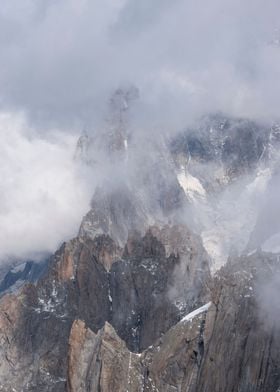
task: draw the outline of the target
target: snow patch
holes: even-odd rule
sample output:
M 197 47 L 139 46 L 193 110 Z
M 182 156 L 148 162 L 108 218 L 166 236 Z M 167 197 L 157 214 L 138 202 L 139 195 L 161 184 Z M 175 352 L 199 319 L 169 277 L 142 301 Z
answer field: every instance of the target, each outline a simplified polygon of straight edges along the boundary
M 199 179 L 193 176 L 187 171 L 183 168 L 181 168 L 181 169 L 177 176 L 178 181 L 180 185 L 183 189 L 186 195 L 190 197 L 192 200 L 196 200 L 196 196 L 204 197 L 206 196 L 206 192 L 203 186 L 199 180 Z
M 265 170 L 259 170 L 255 178 L 244 186 L 243 190 L 239 189 L 234 185 L 231 187 L 215 201 L 215 204 L 211 205 L 207 199 L 205 203 L 200 203 L 196 209 L 203 228 L 201 234 L 204 246 L 208 253 L 212 259 L 212 272 L 217 271 L 221 266 L 225 264 L 230 253 L 233 250 L 240 254 L 243 252 L 247 245 L 252 231 L 256 224 L 258 215 L 259 201 L 260 196 L 264 194 L 267 188 L 268 182 L 271 176 L 271 171 L 267 169 Z
M 213 302 L 208 302 L 208 303 L 197 309 L 186 315 L 180 322 L 193 321 L 191 320 L 197 316 L 202 313 L 207 312 L 210 307 L 212 303 Z
M 26 263 L 22 263 L 16 266 L 12 269 L 11 270 L 10 272 L 13 273 L 23 272 L 26 266 Z
M 253 250 L 247 253 L 247 256 L 251 256 L 257 252 L 257 249 L 253 249 Z

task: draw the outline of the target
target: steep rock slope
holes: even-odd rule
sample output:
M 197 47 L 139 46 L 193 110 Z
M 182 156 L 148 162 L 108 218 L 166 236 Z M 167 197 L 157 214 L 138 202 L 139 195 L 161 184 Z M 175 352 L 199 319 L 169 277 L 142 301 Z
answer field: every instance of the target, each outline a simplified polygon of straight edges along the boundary
M 150 347 L 137 355 L 130 352 L 111 326 L 107 324 L 97 335 L 90 331 L 82 321 L 75 321 L 71 331 L 69 345 L 67 390 L 73 392 L 74 390 L 93 392 L 100 390 L 109 391 L 158 391 L 162 392 L 175 391 L 201 392 L 248 391 L 278 391 L 280 384 L 280 347 L 279 340 L 280 334 L 278 309 L 270 309 L 269 304 L 261 300 L 266 288 L 270 288 L 274 278 L 280 271 L 279 258 L 268 254 L 256 254 L 251 256 L 231 261 L 213 281 L 211 291 L 212 301 L 186 316 Z
M 198 391 L 277 391 L 280 385 L 280 333 L 278 313 L 278 309 L 273 306 L 273 296 L 278 290 L 271 291 L 269 296 L 265 299 L 265 295 L 275 280 L 275 276 L 279 278 L 279 256 L 261 253 L 256 253 L 250 256 L 244 256 L 236 260 L 231 260 L 227 266 L 222 269 L 219 275 L 213 282 L 213 295 L 212 299 L 215 306 L 215 310 L 206 322 L 213 326 L 205 353 L 205 358 L 202 364 L 198 384 Z
M 86 327 L 82 321 L 76 320 L 73 324 L 70 335 L 69 344 L 67 392 L 80 392 L 84 391 L 93 392 L 100 390 L 105 391 L 128 391 L 132 392 L 145 391 L 163 391 L 178 390 L 196 391 L 196 381 L 204 345 L 202 339 L 205 321 L 205 310 L 188 320 L 182 321 L 175 326 L 151 347 L 140 354 L 131 353 L 126 347 L 124 343 L 118 336 L 110 324 L 106 324 L 96 335 Z

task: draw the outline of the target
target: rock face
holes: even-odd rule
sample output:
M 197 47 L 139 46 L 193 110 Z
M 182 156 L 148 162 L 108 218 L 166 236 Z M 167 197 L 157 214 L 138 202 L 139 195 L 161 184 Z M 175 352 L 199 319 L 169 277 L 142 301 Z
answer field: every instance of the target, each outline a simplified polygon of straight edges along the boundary
M 108 392 L 113 391 L 129 391 L 133 392 L 144 391 L 161 391 L 180 390 L 195 391 L 198 370 L 203 352 L 203 342 L 202 338 L 205 319 L 205 315 L 202 313 L 193 319 L 180 322 L 158 341 L 155 346 L 139 354 L 130 353 L 124 343 L 118 336 L 110 324 L 106 324 L 96 335 L 86 327 L 83 322 L 78 320 L 74 322 L 70 335 L 69 346 L 67 392 L 80 391 L 96 392 L 100 390 Z
M 275 311 L 268 304 L 270 290 L 277 292 L 277 277 L 280 272 L 278 255 L 259 253 L 231 260 L 214 278 L 210 278 L 206 255 L 202 247 L 199 253 L 199 239 L 185 228 L 180 226 L 158 228 L 152 227 L 144 237 L 136 234 L 130 238 L 122 252 L 104 235 L 93 240 L 78 238 L 62 246 L 50 262 L 49 272 L 35 284 L 27 284 L 16 293 L 4 295 L 0 302 L 0 332 L 1 346 L 0 357 L 1 390 L 6 392 L 19 391 L 147 391 L 179 391 L 184 390 L 192 392 L 255 391 L 276 391 L 280 384 L 280 335 L 277 301 Z M 116 258 L 108 271 L 106 252 Z M 177 282 L 178 271 L 182 278 L 174 293 L 174 277 Z
M 264 162 L 269 159 L 271 152 L 271 148 L 270 141 L 275 132 L 267 126 L 249 120 L 232 118 L 227 117 L 219 114 L 204 117 L 197 125 L 183 133 L 172 141 L 170 148 L 177 164 L 183 164 L 191 159 L 190 168 L 194 175 L 198 175 L 204 183 L 206 187 L 215 188 L 216 185 L 222 185 L 223 175 L 225 183 L 233 181 L 239 176 L 250 172 L 259 167 L 260 161 Z M 201 165 L 206 164 L 213 165 L 208 180 L 199 169 Z M 220 175 L 216 179 L 212 176 L 219 167 Z
M 207 317 L 206 324 L 211 326 L 204 359 L 201 368 L 198 384 L 198 391 L 277 391 L 280 385 L 280 338 L 279 320 L 276 309 L 271 305 L 271 299 L 264 301 L 264 296 L 275 276 L 279 275 L 279 256 L 257 253 L 249 257 L 243 257 L 234 262 L 232 261 L 221 271 L 218 278 L 214 282 L 213 300 L 215 307 L 215 311 Z
M 260 296 L 272 278 L 272 271 L 279 274 L 279 266 L 277 258 L 268 255 L 258 254 L 251 257 L 236 260 L 223 269 L 213 284 L 212 295 L 213 304 L 209 303 L 186 317 L 172 328 L 149 348 L 138 355 L 129 352 L 112 327 L 108 324 L 95 335 L 85 327 L 84 323 L 77 321 L 73 324 L 70 340 L 70 352 L 68 368 L 68 391 L 80 390 L 94 392 L 100 390 L 133 391 L 186 391 L 190 392 L 211 391 L 217 392 L 230 391 L 277 391 L 280 384 L 280 371 L 279 316 L 275 314 L 267 319 L 262 313 L 265 309 L 260 309 Z M 85 357 L 92 359 L 81 369 Z M 89 389 L 78 389 L 82 382 Z M 76 336 L 86 336 L 80 343 Z M 93 370 L 98 372 L 92 378 Z
M 179 321 L 183 314 L 200 305 L 206 295 L 205 286 L 209 276 L 208 258 L 198 238 L 182 226 L 166 226 L 161 229 L 151 228 L 143 238 L 139 233 L 131 236 L 124 249 L 119 248 L 110 237 L 104 235 L 98 236 L 94 239 L 79 237 L 62 246 L 49 263 L 48 272 L 35 285 L 29 284 L 20 289 L 18 293 L 4 296 L 1 301 L 0 312 L 2 319 L 0 327 L 2 341 L 0 373 L 3 391 L 8 391 L 13 376 L 12 385 L 16 390 L 22 388 L 26 391 L 52 391 L 64 391 L 67 369 L 68 338 L 74 320 L 81 319 L 95 334 L 108 321 L 132 352 L 141 352 Z M 176 243 L 175 239 L 179 234 L 186 242 L 186 247 Z M 176 276 L 179 270 L 182 277 L 182 283 L 176 287 Z
M 106 323 L 96 336 L 82 321 L 76 320 L 73 324 L 71 331 L 69 342 L 68 368 L 67 387 L 67 391 L 72 392 L 97 391 L 101 390 L 105 392 L 116 391 L 139 391 L 141 386 L 140 369 L 141 369 L 139 356 L 128 351 L 124 342 L 118 336 L 110 324 Z

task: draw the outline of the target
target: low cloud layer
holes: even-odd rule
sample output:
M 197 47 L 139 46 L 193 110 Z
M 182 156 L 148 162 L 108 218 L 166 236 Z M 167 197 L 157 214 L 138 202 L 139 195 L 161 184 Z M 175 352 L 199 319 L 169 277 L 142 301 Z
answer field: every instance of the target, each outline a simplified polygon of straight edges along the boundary
M 87 183 L 86 178 L 73 161 L 73 155 L 75 138 L 56 132 L 54 137 L 48 140 L 40 138 L 28 126 L 23 116 L 12 117 L 8 114 L 1 114 L 0 119 L 1 149 L 0 160 L 0 261 L 5 262 L 9 257 L 22 258 L 28 257 L 33 258 L 40 258 L 43 253 L 55 251 L 61 241 L 68 239 L 77 233 L 81 218 L 88 208 L 92 191 Z

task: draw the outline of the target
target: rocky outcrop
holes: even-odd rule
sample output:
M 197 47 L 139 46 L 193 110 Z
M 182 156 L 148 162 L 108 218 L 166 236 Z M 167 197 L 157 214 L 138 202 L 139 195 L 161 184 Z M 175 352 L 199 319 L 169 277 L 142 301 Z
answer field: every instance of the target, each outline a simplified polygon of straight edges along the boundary
M 107 238 L 100 237 L 94 240 L 76 239 L 63 246 L 51 261 L 49 273 L 35 285 L 25 285 L 18 293 L 4 295 L 0 303 L 0 319 L 1 355 L 0 370 L 2 391 L 71 391 L 160 391 L 217 392 L 232 391 L 275 392 L 280 384 L 280 333 L 277 301 L 272 301 L 273 296 L 277 296 L 280 271 L 278 256 L 259 252 L 239 258 L 232 258 L 212 280 L 202 253 L 198 253 L 199 240 L 185 228 L 177 227 L 151 228 L 143 238 L 140 234 L 131 236 L 120 259 L 112 264 L 110 271 L 105 269 L 101 251 L 103 240 L 108 250 Z M 179 268 L 187 287 L 178 289 L 185 302 L 181 308 L 171 295 L 177 266 L 182 262 L 186 268 Z M 195 287 L 195 293 L 192 299 L 190 287 Z M 204 305 L 211 297 L 212 304 Z
M 130 353 L 125 344 L 118 336 L 110 324 L 106 323 L 104 327 L 96 335 L 78 319 L 73 324 L 69 341 L 68 375 L 67 392 L 96 392 L 100 390 L 108 392 L 113 391 L 127 391 L 131 392 L 148 391 L 160 391 L 165 392 L 173 390 L 178 391 L 182 390 L 191 391 L 196 391 L 197 374 L 203 354 L 203 338 L 206 306 L 202 311 L 180 322 L 152 346 L 140 354 Z
M 269 297 L 264 300 L 265 293 L 270 289 L 271 284 L 279 274 L 279 256 L 260 253 L 256 253 L 251 256 L 245 256 L 235 260 L 231 260 L 227 266 L 223 268 L 213 283 L 213 292 L 214 311 L 207 315 L 206 323 L 209 327 L 208 345 L 206 344 L 205 354 L 200 371 L 197 390 L 202 392 L 211 391 L 215 392 L 230 391 L 239 391 L 243 392 L 252 391 L 277 391 L 280 385 L 280 331 L 277 310 L 273 305 L 273 297 L 277 293 L 270 290 Z
M 132 105 L 139 97 L 139 90 L 134 86 L 132 85 L 126 88 L 119 88 L 114 91 L 108 103 L 108 111 L 103 129 L 96 130 L 92 129 L 84 130 L 82 134 L 78 140 L 76 148 L 75 159 L 85 163 L 90 166 L 94 166 L 106 160 L 116 164 L 126 158 L 126 151 L 128 146 L 129 130 L 129 113 Z
M 118 391 L 139 391 L 141 387 L 141 368 L 139 355 L 129 352 L 124 342 L 118 336 L 110 324 L 106 323 L 96 336 L 81 320 L 76 320 L 73 324 L 71 331 L 69 342 L 68 368 L 67 387 L 67 392 L 82 392 L 86 391 L 91 392 L 101 390 L 105 392 Z
M 161 228 L 151 227 L 144 237 L 136 233 L 130 237 L 122 252 L 108 237 L 77 238 L 62 246 L 49 263 L 49 272 L 35 284 L 26 284 L 17 293 L 4 295 L 0 302 L 0 337 L 1 341 L 0 360 L 1 390 L 5 392 L 24 391 L 62 392 L 67 391 L 141 391 L 236 392 L 275 392 L 280 384 L 280 346 L 279 309 L 277 298 L 280 275 L 279 256 L 262 252 L 231 259 L 214 278 L 210 278 L 207 257 L 197 237 L 183 226 Z M 117 258 L 108 270 L 106 252 Z M 181 275 L 181 283 L 176 286 L 176 297 L 173 290 Z M 213 303 L 205 305 L 210 299 Z

